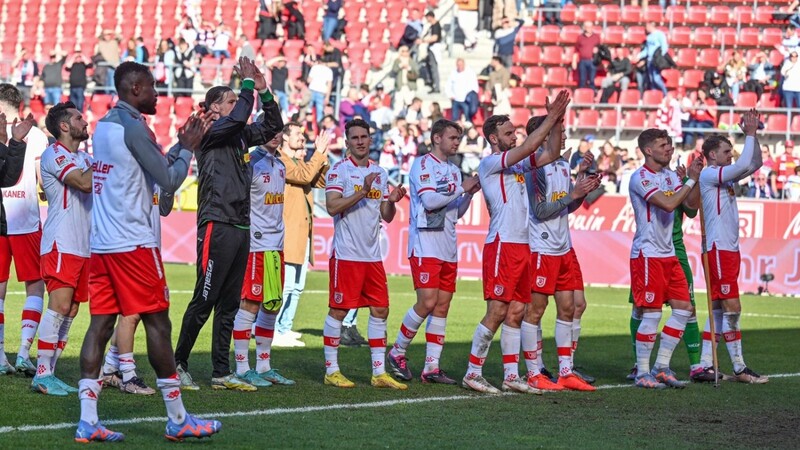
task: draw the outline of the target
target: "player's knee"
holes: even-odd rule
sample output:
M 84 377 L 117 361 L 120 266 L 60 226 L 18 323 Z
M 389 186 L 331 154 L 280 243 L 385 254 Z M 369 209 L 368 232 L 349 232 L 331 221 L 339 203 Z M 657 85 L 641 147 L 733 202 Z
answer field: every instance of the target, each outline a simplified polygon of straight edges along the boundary
M 389 310 L 389 308 L 379 307 L 372 307 L 374 308 L 370 308 L 370 316 L 374 317 L 378 319 L 384 320 L 388 318 Z
M 340 322 L 344 320 L 345 317 L 347 316 L 348 310 L 331 308 L 330 307 L 328 315 L 334 319 L 335 320 Z

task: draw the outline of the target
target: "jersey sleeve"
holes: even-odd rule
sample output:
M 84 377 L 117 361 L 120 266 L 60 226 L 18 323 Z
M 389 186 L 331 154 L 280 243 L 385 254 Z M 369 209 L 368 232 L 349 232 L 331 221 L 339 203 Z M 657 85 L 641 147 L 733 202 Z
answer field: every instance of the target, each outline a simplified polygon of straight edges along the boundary
M 485 157 L 481 160 L 479 167 L 479 171 L 485 175 L 495 174 L 501 172 L 507 168 L 506 163 L 506 159 L 507 151 L 499 154 L 492 154 Z
M 61 154 L 59 155 L 52 151 L 45 151 L 41 156 L 40 168 L 43 173 L 47 173 L 58 179 L 63 185 L 65 176 L 75 170 L 79 170 L 79 167 L 73 162 L 71 158 L 66 155 Z
M 660 190 L 656 183 L 654 177 L 649 176 L 649 173 L 645 170 L 640 170 L 632 176 L 629 186 L 629 191 L 634 194 L 637 195 L 647 201 Z
M 704 184 L 714 186 L 718 186 L 723 183 L 722 172 L 723 167 L 712 166 L 714 167 L 710 167 L 704 168 L 701 172 L 699 180 L 701 184 Z
M 417 158 L 412 165 L 411 171 L 409 176 L 412 188 L 416 190 L 417 194 L 421 196 L 425 192 L 436 192 L 436 183 L 429 169 L 428 170 L 429 164 L 425 169 L 421 163 L 425 156 Z
M 341 164 L 337 164 L 327 173 L 326 184 L 326 192 L 335 192 L 344 193 L 344 174 L 342 173 Z

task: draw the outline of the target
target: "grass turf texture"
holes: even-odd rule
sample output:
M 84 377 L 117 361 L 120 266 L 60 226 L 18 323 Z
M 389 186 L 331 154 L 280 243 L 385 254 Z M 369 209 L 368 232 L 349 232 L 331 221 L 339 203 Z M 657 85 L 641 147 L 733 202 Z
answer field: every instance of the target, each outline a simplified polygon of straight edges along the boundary
M 762 386 L 724 383 L 717 389 L 709 385 L 692 385 L 684 390 L 649 391 L 617 387 L 590 393 L 567 392 L 540 396 L 509 395 L 491 398 L 451 386 L 423 385 L 415 378 L 404 393 L 369 387 L 371 373 L 369 348 L 340 348 L 340 368 L 358 387 L 346 390 L 323 386 L 322 324 L 327 311 L 327 273 L 310 273 L 294 329 L 303 332 L 307 347 L 300 349 L 273 348 L 272 365 L 299 383 L 292 387 L 275 386 L 251 393 L 210 390 L 210 322 L 199 336 L 189 369 L 203 390 L 182 393 L 187 409 L 194 414 L 237 412 L 467 395 L 473 398 L 385 406 L 224 417 L 222 433 L 212 438 L 214 447 L 236 448 L 271 447 L 450 447 L 463 446 L 632 448 L 648 446 L 671 447 L 787 448 L 797 446 L 795 424 L 800 415 L 800 377 L 777 378 Z M 629 310 L 626 290 L 590 288 L 576 363 L 597 378 L 597 385 L 623 385 L 633 360 L 628 332 Z M 798 373 L 800 301 L 793 299 L 746 296 L 743 300 L 745 314 L 742 320 L 745 361 L 761 374 Z M 79 413 L 78 397 L 56 398 L 30 392 L 30 378 L 0 377 L 0 428 L 78 422 Z M 461 281 L 451 309 L 442 367 L 459 380 L 465 372 L 472 334 L 485 309 L 479 281 Z M 107 388 L 100 396 L 100 420 L 166 416 L 161 396 L 138 397 Z M 60 448 L 72 446 L 73 427 L 50 430 L 0 432 L 0 448 Z M 168 264 L 166 270 L 171 291 L 174 340 L 195 279 L 195 267 Z M 170 446 L 162 436 L 166 419 L 109 426 L 126 434 L 126 447 L 147 448 Z M 78 352 L 88 321 L 88 309 L 84 306 L 71 330 L 69 343 L 56 374 L 75 386 L 79 375 Z M 415 298 L 409 277 L 389 277 L 392 311 L 389 316 L 388 341 L 392 343 L 404 314 Z M 18 344 L 22 286 L 11 282 L 5 304 L 5 347 L 11 362 Z M 554 309 L 551 305 L 543 321 L 545 336 L 545 365 L 557 369 L 553 337 Z M 153 387 L 155 376 L 147 361 L 143 329 L 139 329 L 135 349 L 139 374 Z M 484 368 L 485 377 L 498 386 L 503 375 L 497 336 Z M 408 351 L 412 372 L 418 377 L 425 351 L 423 328 Z M 676 350 L 672 365 L 681 379 L 688 379 L 688 363 L 683 343 Z M 730 360 L 723 344 L 718 348 L 722 370 L 730 373 Z M 701 327 L 705 319 L 705 295 L 698 295 Z M 366 334 L 367 313 L 362 309 L 359 328 Z M 212 444 L 207 439 L 193 444 Z M 251 365 L 256 361 L 251 349 Z

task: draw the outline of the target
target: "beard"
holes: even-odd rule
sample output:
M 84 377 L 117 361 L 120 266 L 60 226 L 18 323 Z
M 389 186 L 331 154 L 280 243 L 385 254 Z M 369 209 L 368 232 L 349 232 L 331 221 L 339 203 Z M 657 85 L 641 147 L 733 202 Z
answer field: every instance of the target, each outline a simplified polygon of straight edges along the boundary
M 77 128 L 70 126 L 70 137 L 75 140 L 82 142 L 89 139 L 88 129 L 84 128 Z

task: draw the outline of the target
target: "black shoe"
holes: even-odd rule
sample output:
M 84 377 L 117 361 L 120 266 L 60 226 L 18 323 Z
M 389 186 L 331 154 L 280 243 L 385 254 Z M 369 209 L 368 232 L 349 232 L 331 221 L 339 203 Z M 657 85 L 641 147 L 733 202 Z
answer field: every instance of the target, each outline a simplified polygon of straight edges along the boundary
M 557 383 L 557 377 L 554 377 L 546 368 L 542 368 L 540 371 L 541 374 L 545 376 L 549 379 L 554 383 Z
M 694 382 L 709 382 L 722 381 L 722 377 L 716 374 L 712 367 L 707 367 L 700 371 L 691 375 L 691 380 Z
M 594 377 L 583 372 L 583 367 L 579 372 L 578 368 L 574 367 L 573 366 L 572 372 L 581 379 L 588 384 L 593 385 L 596 381 L 595 377 Z
M 391 352 L 387 352 L 386 359 L 386 367 L 390 374 L 391 374 L 397 379 L 404 381 L 410 381 L 412 378 L 412 374 L 407 365 L 407 360 L 404 354 L 396 357 L 392 356 Z
M 358 331 L 356 325 L 349 327 L 346 326 L 342 328 L 340 339 L 340 345 L 351 347 L 358 347 L 368 345 L 368 341 L 363 338 Z

